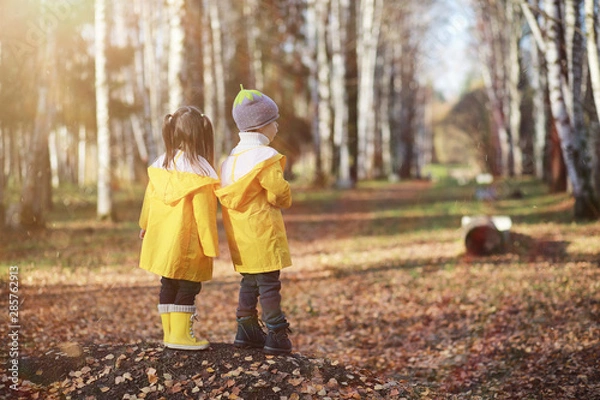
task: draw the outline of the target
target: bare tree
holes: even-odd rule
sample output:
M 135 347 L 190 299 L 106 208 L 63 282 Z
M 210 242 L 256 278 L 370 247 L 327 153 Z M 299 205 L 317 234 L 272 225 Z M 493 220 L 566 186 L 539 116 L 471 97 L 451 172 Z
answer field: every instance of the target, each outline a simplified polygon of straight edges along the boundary
M 348 103 L 348 98 L 345 79 L 346 77 L 346 57 L 344 49 L 344 44 L 347 40 L 347 34 L 349 14 L 349 0 L 332 0 L 331 5 L 330 25 L 332 56 L 332 74 L 331 78 L 332 100 L 334 118 L 333 127 L 334 144 L 337 155 L 338 162 L 337 169 L 337 180 L 336 185 L 341 188 L 347 188 L 351 186 L 352 182 L 350 174 L 350 152 L 348 140 L 348 124 L 349 120 Z
M 493 137 L 494 147 L 498 153 L 494 158 L 498 163 L 492 167 L 492 174 L 502 175 L 507 172 L 510 159 L 511 147 L 509 121 L 510 121 L 507 90 L 506 86 L 507 80 L 506 74 L 507 56 L 505 32 L 506 23 L 504 10 L 501 2 L 478 1 L 478 31 L 480 35 L 480 44 L 478 48 L 480 54 L 482 74 L 487 93 L 489 98 L 493 123 Z
M 321 176 L 317 176 L 318 183 L 326 183 L 332 172 L 332 145 L 331 138 L 332 134 L 331 129 L 331 114 L 330 61 L 327 50 L 327 23 L 330 0 L 320 0 L 315 2 L 316 24 L 316 64 L 318 103 L 317 109 L 318 121 L 319 153 L 317 156 L 319 160 L 318 164 L 320 165 L 319 172 Z
M 520 45 L 522 28 L 521 17 L 518 0 L 506 0 L 506 10 L 508 29 L 509 31 L 507 37 L 508 56 L 506 59 L 506 66 L 509 71 L 507 77 L 507 92 L 509 104 L 509 117 L 508 154 L 506 167 L 510 176 L 518 175 L 522 175 L 523 163 L 520 129 L 521 121 L 521 107 L 522 99 L 521 90 L 519 86 L 521 79 L 521 68 Z
M 185 0 L 168 0 L 169 14 L 169 44 L 168 67 L 169 103 L 169 112 L 173 112 L 178 108 L 183 105 L 184 101 L 183 89 L 181 75 L 182 75 L 184 58 L 183 54 L 185 45 L 185 33 L 182 20 L 183 20 L 185 11 Z
M 45 213 L 51 205 L 50 164 L 49 166 L 48 140 L 55 113 L 55 99 L 52 85 L 56 78 L 56 62 L 54 57 L 55 45 L 55 33 L 53 29 L 46 32 L 45 44 L 36 55 L 38 59 L 37 92 L 37 106 L 35 112 L 35 119 L 30 144 L 31 148 L 26 159 L 26 170 L 21 191 L 21 204 L 19 224 L 27 228 L 39 228 L 45 226 Z M 41 12 L 43 17 L 47 10 L 42 2 Z
M 546 22 L 547 26 L 546 59 L 548 67 L 548 81 L 552 113 L 554 117 L 555 124 L 561 143 L 561 147 L 570 183 L 571 183 L 575 200 L 575 207 L 574 214 L 577 219 L 598 218 L 600 214 L 600 209 L 597 198 L 593 192 L 591 184 L 589 166 L 585 161 L 585 148 L 582 148 L 583 141 L 578 137 L 565 100 L 570 94 L 564 92 L 567 87 L 568 77 L 562 68 L 561 47 L 564 42 L 561 33 L 561 0 L 545 0 L 545 8 L 548 18 Z
M 597 16 L 595 12 L 597 2 L 594 0 L 585 0 L 585 22 L 587 43 L 587 51 L 589 67 L 589 71 L 593 97 L 595 106 L 597 120 L 600 121 L 600 63 L 598 38 L 596 30 L 597 26 Z M 590 155 L 591 159 L 590 166 L 592 173 L 592 182 L 595 187 L 595 193 L 600 194 L 600 133 L 598 128 L 589 130 L 590 138 Z
M 106 11 L 106 0 L 95 0 L 95 73 L 96 107 L 97 149 L 98 153 L 97 212 L 97 217 L 102 220 L 112 218 L 111 168 L 111 161 L 109 119 L 109 91 L 106 66 L 106 50 L 107 34 Z
M 359 11 L 358 41 L 357 46 L 359 76 L 358 99 L 358 111 L 357 125 L 358 143 L 357 166 L 359 179 L 374 178 L 374 168 L 376 125 L 375 99 L 374 95 L 376 58 L 380 31 L 381 27 L 383 0 L 360 0 Z

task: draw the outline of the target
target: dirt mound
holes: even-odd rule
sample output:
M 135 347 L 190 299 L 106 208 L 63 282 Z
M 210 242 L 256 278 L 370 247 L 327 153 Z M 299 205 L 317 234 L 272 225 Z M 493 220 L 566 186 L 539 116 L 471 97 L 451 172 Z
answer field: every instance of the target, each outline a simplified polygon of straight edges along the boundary
M 62 398 L 87 399 L 220 399 L 375 399 L 418 398 L 411 390 L 394 381 L 384 382 L 366 371 L 343 365 L 327 359 L 316 359 L 297 354 L 286 356 L 269 356 L 256 349 L 240 349 L 228 344 L 214 342 L 209 350 L 196 352 L 165 349 L 155 343 L 141 343 L 132 345 L 109 346 L 93 345 L 82 347 L 75 344 L 51 351 L 38 357 L 29 357 L 21 360 L 20 381 L 16 392 L 10 389 L 11 381 L 1 382 L 0 391 L 24 399 L 57 399 Z

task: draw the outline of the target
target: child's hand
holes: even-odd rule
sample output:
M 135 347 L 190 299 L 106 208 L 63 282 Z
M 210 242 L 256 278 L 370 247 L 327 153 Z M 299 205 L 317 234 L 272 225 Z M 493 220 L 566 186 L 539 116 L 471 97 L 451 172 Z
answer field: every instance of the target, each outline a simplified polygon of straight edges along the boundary
M 145 239 L 144 238 L 146 231 L 145 229 L 141 229 L 139 234 L 139 238 L 141 239 Z

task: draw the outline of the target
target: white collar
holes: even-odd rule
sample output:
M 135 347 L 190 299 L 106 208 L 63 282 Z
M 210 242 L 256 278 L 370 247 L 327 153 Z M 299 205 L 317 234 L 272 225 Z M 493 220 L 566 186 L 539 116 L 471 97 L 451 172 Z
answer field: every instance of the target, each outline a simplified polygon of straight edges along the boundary
M 270 142 L 268 138 L 264 135 L 260 133 L 256 132 L 239 132 L 240 141 L 234 150 L 237 151 L 244 150 L 255 147 L 260 146 L 267 146 Z

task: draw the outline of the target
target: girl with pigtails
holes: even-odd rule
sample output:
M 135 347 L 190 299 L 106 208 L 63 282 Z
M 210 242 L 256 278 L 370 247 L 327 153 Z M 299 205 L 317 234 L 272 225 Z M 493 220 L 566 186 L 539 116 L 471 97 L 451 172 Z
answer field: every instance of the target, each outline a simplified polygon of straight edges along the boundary
M 174 113 L 166 115 L 163 122 L 162 135 L 166 151 L 148 167 L 149 182 L 146 189 L 139 222 L 141 243 L 140 267 L 162 277 L 158 308 L 163 328 L 163 340 L 165 347 L 186 350 L 201 350 L 210 347 L 207 338 L 196 337 L 192 329 L 193 321 L 197 319 L 195 299 L 202 287 L 202 282 L 212 279 L 213 258 L 218 256 L 217 203 L 215 192 L 220 182 L 214 167 L 214 136 L 212 124 L 208 117 L 193 106 L 183 106 Z

